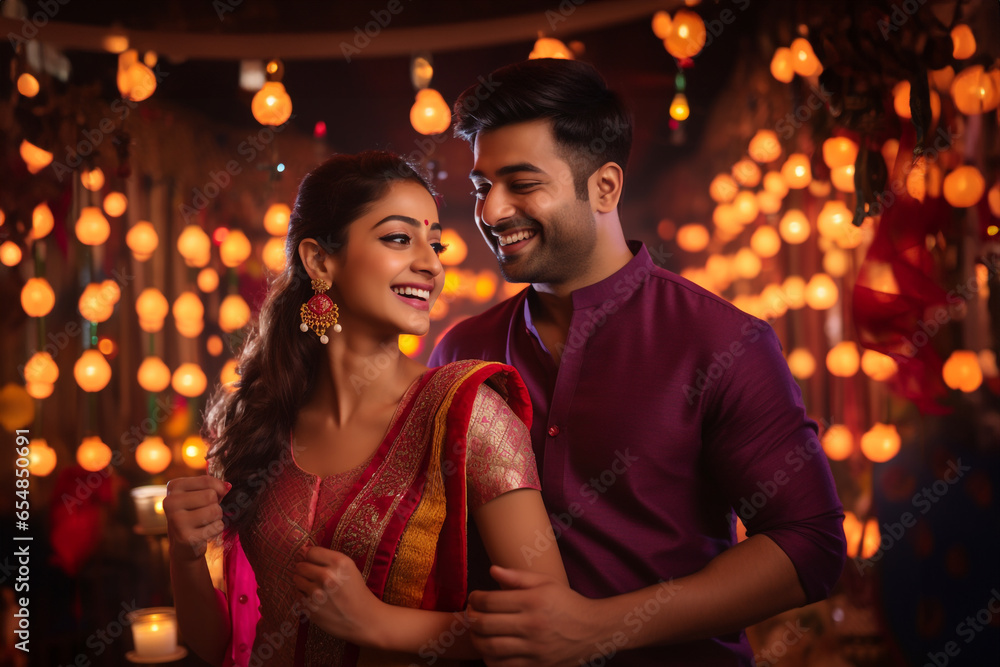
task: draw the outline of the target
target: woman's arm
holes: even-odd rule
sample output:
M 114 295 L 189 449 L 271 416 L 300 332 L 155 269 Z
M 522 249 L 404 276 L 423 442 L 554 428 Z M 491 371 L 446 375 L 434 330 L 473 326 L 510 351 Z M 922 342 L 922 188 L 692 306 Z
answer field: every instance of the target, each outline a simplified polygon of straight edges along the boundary
M 221 480 L 207 475 L 199 477 L 179 478 L 168 482 L 168 494 L 163 503 L 168 525 L 170 571 L 179 628 L 184 639 L 199 656 L 213 665 L 223 664 L 230 637 L 230 626 L 228 609 L 217 594 L 212 582 L 205 556 L 208 542 L 220 535 L 223 529 L 222 512 L 219 502 L 228 490 Z
M 369 590 L 352 559 L 343 553 L 313 546 L 304 560 L 296 565 L 294 579 L 296 587 L 306 596 L 306 605 L 311 609 L 310 620 L 326 631 L 357 644 L 392 652 L 415 654 L 423 658 L 469 659 L 481 657 L 472 646 L 468 621 L 464 612 L 438 612 L 391 605 L 378 600 Z M 500 495 L 472 512 L 491 562 L 502 567 L 527 570 L 546 575 L 563 584 L 567 583 L 566 575 L 539 492 L 533 489 L 519 489 Z M 545 537 L 546 548 L 538 549 L 540 535 Z

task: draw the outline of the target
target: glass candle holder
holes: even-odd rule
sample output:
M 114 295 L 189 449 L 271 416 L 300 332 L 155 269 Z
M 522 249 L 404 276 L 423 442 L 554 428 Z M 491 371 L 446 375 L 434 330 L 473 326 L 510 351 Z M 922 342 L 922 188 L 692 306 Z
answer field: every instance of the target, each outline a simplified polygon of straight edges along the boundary
M 156 607 L 141 609 L 129 613 L 129 618 L 131 624 L 136 656 L 143 659 L 151 659 L 169 657 L 177 653 L 177 625 L 175 609 L 171 607 Z
M 131 496 L 135 505 L 138 522 L 139 532 L 149 535 L 165 534 L 167 530 L 167 524 L 165 514 L 163 510 L 162 503 L 167 494 L 167 488 L 164 484 L 138 487 L 131 490 Z

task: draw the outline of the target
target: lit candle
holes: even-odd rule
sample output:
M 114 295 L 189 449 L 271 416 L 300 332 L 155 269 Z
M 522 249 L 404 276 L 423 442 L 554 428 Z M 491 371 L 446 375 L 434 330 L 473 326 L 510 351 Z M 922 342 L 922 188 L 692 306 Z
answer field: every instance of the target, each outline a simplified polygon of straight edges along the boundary
M 162 503 L 166 495 L 166 485 L 152 485 L 139 487 L 132 489 L 131 494 L 135 507 L 140 532 L 149 535 L 163 534 L 167 532 L 166 518 L 162 508 Z
M 177 631 L 175 609 L 168 607 L 157 607 L 138 610 L 132 613 L 132 630 L 137 657 L 144 658 L 159 658 L 169 656 L 177 652 Z

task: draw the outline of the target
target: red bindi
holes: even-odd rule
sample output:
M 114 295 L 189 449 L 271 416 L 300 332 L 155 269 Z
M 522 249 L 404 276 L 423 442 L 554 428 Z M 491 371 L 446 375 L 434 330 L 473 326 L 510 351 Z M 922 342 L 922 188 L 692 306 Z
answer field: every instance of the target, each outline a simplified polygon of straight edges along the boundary
M 429 225 L 429 222 L 426 218 L 424 221 L 425 226 Z

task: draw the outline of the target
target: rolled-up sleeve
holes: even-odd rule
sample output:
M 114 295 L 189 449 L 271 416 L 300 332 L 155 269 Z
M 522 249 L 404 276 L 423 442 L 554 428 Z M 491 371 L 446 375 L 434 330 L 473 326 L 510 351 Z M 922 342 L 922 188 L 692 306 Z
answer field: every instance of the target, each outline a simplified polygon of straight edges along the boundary
M 829 466 L 818 437 L 816 423 L 807 417 L 800 390 L 791 375 L 773 330 L 757 319 L 758 338 L 746 344 L 743 358 L 731 367 L 711 400 L 704 433 L 706 454 L 723 492 L 746 527 L 748 536 L 763 534 L 775 542 L 791 560 L 810 603 L 825 598 L 839 579 L 847 556 L 843 525 L 843 511 Z

